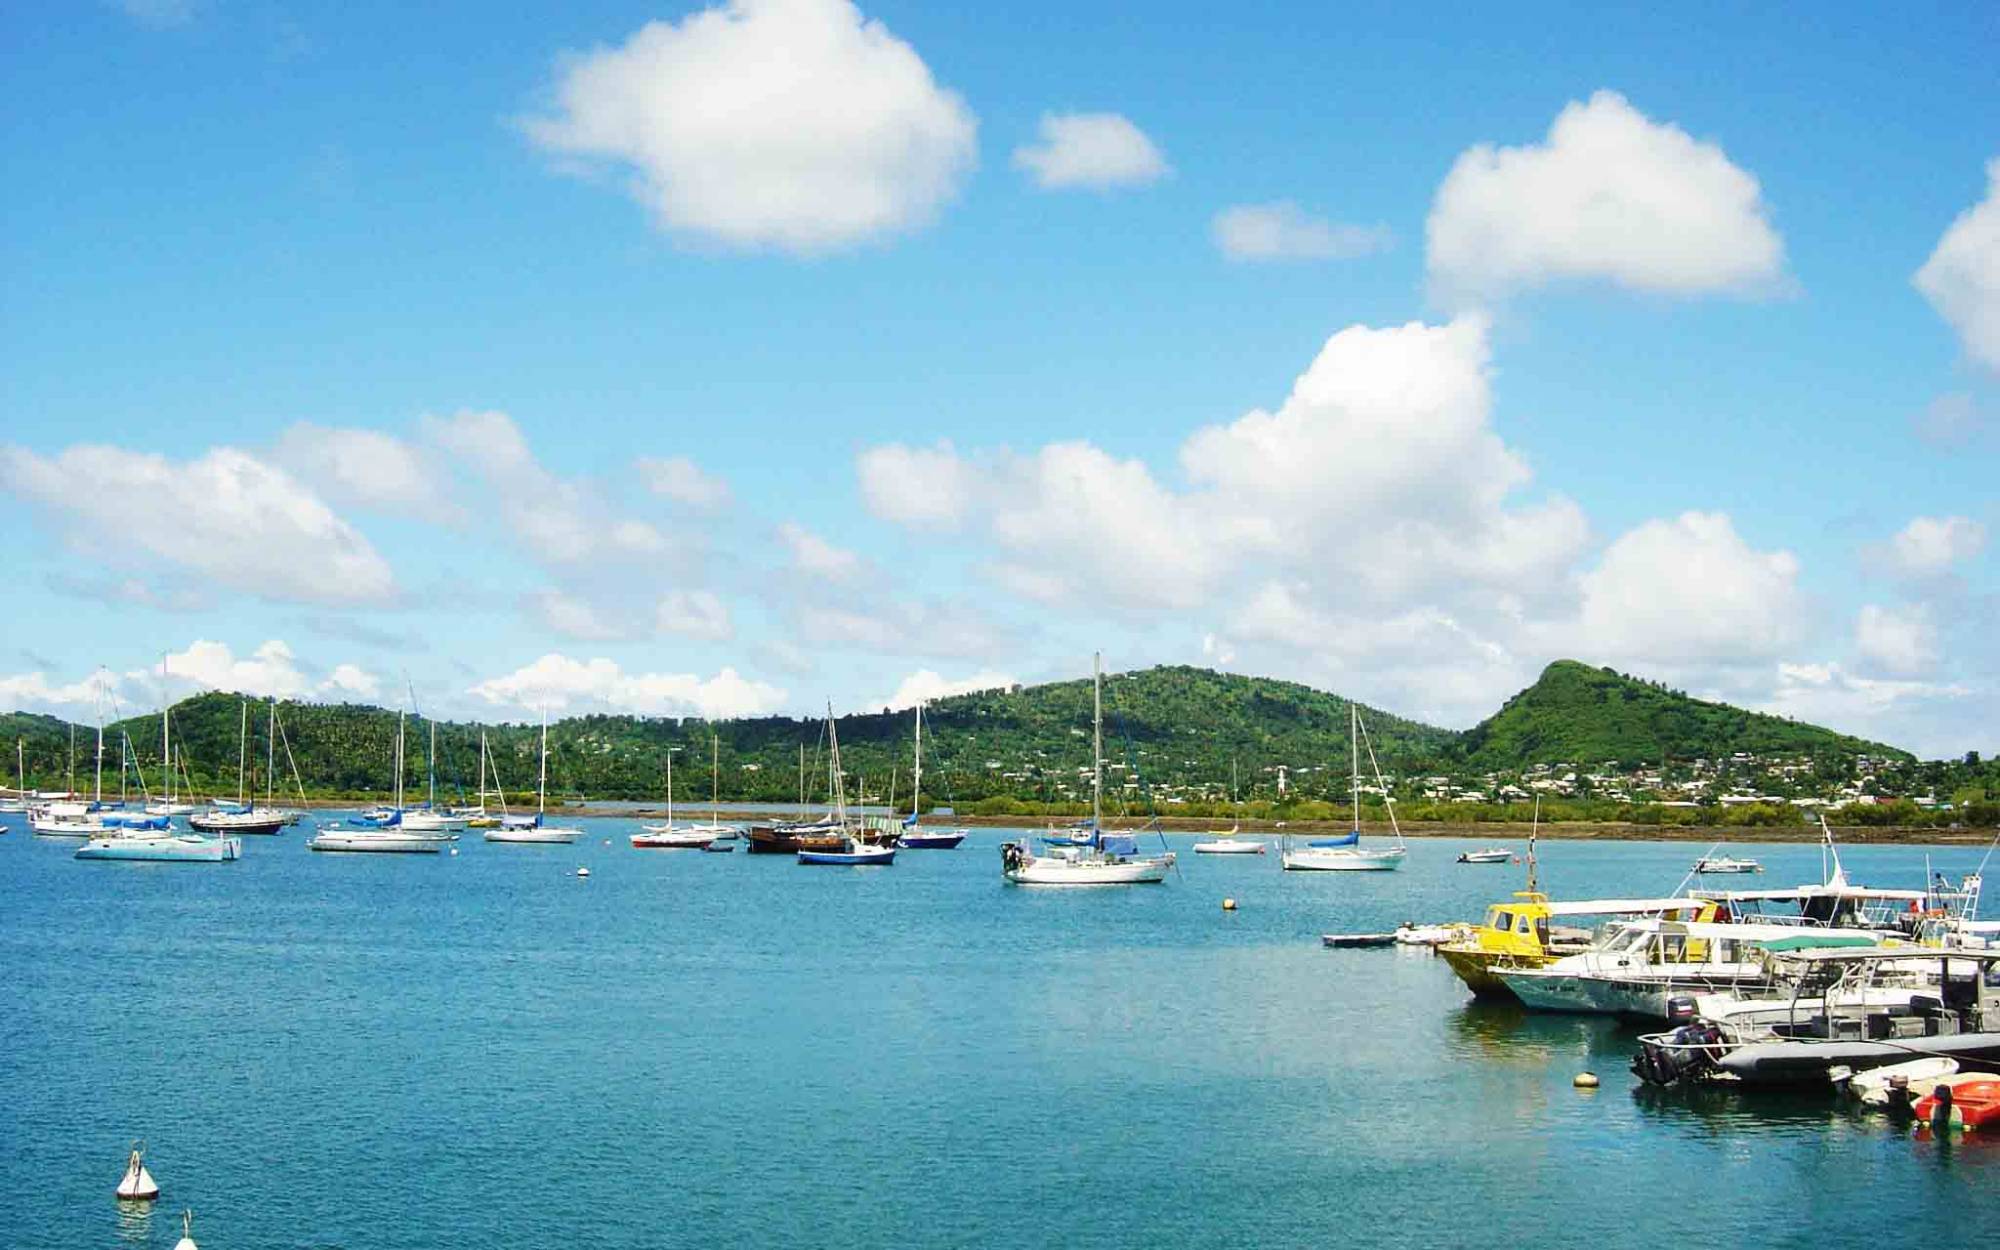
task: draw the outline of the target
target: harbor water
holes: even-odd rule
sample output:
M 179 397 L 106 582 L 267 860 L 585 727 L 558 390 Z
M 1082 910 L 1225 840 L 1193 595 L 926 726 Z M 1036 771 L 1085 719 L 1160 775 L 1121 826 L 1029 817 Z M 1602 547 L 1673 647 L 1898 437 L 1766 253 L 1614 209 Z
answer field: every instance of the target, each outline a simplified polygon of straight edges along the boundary
M 1285 874 L 1271 856 L 1182 857 L 1165 886 L 1066 891 L 1003 886 L 995 830 L 978 830 L 955 852 L 906 851 L 887 869 L 808 868 L 785 858 L 631 850 L 632 821 L 605 818 L 576 846 L 488 845 L 469 832 L 456 856 L 340 856 L 307 852 L 305 828 L 251 840 L 233 865 L 91 864 L 17 826 L 0 844 L 0 1242 L 10 1247 L 171 1246 L 188 1206 L 205 1250 L 252 1247 L 1057 1246 L 1502 1246 L 1977 1244 L 2000 1231 L 2000 1140 L 1924 1141 L 1821 1096 L 1639 1090 L 1625 1068 L 1636 1031 L 1619 1023 L 1472 1005 L 1444 963 L 1421 949 L 1327 951 L 1319 935 L 1478 915 L 1521 884 L 1521 867 L 1455 865 L 1466 841 L 1418 840 L 1399 873 Z M 1559 898 L 1673 891 L 1700 848 L 1687 843 L 1543 842 L 1543 885 Z M 1977 866 L 1983 847 L 1845 849 L 1848 874 L 1871 885 L 1917 887 L 1930 865 L 1953 876 Z M 1763 860 L 1766 874 L 1712 883 L 1787 885 L 1821 878 L 1816 847 L 1728 847 Z M 135 1137 L 164 1193 L 152 1211 L 121 1210 L 111 1193 Z M 1595 1092 L 1571 1088 L 1584 1069 L 1603 1077 Z

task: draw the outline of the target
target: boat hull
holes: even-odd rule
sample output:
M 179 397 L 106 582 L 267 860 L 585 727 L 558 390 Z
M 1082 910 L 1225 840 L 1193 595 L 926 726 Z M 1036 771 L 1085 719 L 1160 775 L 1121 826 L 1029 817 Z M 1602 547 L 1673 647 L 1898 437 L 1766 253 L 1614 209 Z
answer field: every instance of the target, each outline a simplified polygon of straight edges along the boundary
M 1642 1020 L 1666 1020 L 1669 1016 L 1667 1003 L 1671 997 L 1701 993 L 1754 991 L 1769 986 L 1769 980 L 1760 977 L 1716 978 L 1711 979 L 1658 977 L 1625 979 L 1597 976 L 1561 974 L 1535 969 L 1511 969 L 1498 974 L 1515 996 L 1533 1011 L 1612 1015 Z
M 1524 966 L 1518 956 L 1484 949 L 1473 945 L 1448 944 L 1437 948 L 1437 952 L 1477 999 L 1498 1002 L 1520 1002 L 1519 998 L 1502 977 L 1502 972 L 1510 968 Z
M 896 852 L 894 847 L 876 847 L 862 846 L 851 849 L 826 851 L 803 849 L 797 852 L 797 862 L 801 864 L 839 866 L 857 866 L 888 865 L 893 863 Z
M 934 832 L 924 832 L 911 828 L 900 836 L 899 845 L 906 849 L 953 849 L 959 846 L 967 836 L 966 831 Z
M 1263 855 L 1267 849 L 1265 843 L 1254 841 L 1230 841 L 1201 842 L 1194 844 L 1192 849 L 1195 853 L 1209 855 Z
M 1510 862 L 1514 854 L 1507 850 L 1492 850 L 1490 851 L 1467 852 L 1459 855 L 1456 862 L 1469 865 L 1488 864 L 1501 864 Z
M 1175 860 L 1170 856 L 1109 862 L 1039 857 L 1002 870 L 1005 880 L 1016 885 L 1053 886 L 1085 886 L 1163 883 Z
M 543 845 L 576 843 L 583 835 L 581 830 L 545 826 L 525 828 L 500 828 L 487 830 L 482 835 L 484 840 L 490 843 L 506 843 Z
M 291 822 L 287 813 L 261 813 L 251 814 L 192 815 L 187 818 L 191 828 L 205 832 L 244 835 L 274 835 L 279 833 Z
M 229 862 L 240 858 L 241 844 L 236 838 L 153 837 L 115 836 L 90 840 L 75 852 L 74 858 L 82 860 L 142 862 Z
M 1399 847 L 1382 850 L 1364 850 L 1345 848 L 1308 848 L 1283 852 L 1283 868 L 1288 871 L 1392 871 L 1401 868 L 1406 853 Z
M 316 852 L 361 853 L 438 854 L 444 844 L 437 839 L 367 831 L 344 832 L 328 829 L 307 842 L 308 848 Z
M 1719 1067 L 1749 1084 L 1792 1084 L 1825 1082 L 1830 1068 L 1841 1065 L 1859 1072 L 1911 1060 L 1914 1052 L 1957 1060 L 1962 1068 L 1983 1067 L 2000 1061 L 2000 1033 L 1983 1032 L 1900 1039 L 1893 1043 L 1859 1040 L 1837 1041 L 1823 1040 L 1762 1042 L 1736 1047 L 1717 1060 Z

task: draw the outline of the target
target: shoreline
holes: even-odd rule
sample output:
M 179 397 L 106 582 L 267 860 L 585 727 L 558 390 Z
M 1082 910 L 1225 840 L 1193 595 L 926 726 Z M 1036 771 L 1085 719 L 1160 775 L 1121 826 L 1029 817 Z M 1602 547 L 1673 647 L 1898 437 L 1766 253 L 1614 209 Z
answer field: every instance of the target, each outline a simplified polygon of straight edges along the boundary
M 1822 836 L 1818 825 L 1774 826 L 1671 826 L 1614 822 L 1543 822 L 1536 836 L 1544 840 L 1614 841 L 1817 843 Z M 2000 829 L 1989 827 L 1865 826 L 1833 825 L 1834 839 L 1843 844 L 1917 844 L 1986 845 L 2000 835 Z M 1241 834 L 1264 836 L 1342 833 L 1351 826 L 1345 821 L 1293 821 L 1282 827 L 1270 820 L 1225 821 L 1211 818 L 1164 816 L 1157 819 L 1158 827 L 1172 833 L 1211 833 L 1240 822 Z M 1401 827 L 1405 838 L 1494 838 L 1526 840 L 1530 833 L 1530 822 L 1409 822 Z M 919 822 L 926 826 L 981 828 L 1041 828 L 1051 822 L 1022 816 L 932 815 Z M 588 803 L 551 809 L 565 817 L 659 819 L 667 815 L 664 804 L 611 808 Z M 800 819 L 798 811 L 740 809 L 720 813 L 726 823 Z M 367 807 L 375 800 L 312 799 L 297 805 L 309 810 Z M 1152 820 L 1107 816 L 1104 823 L 1107 830 L 1130 831 L 1150 827 Z M 1382 835 L 1391 832 L 1384 821 L 1363 821 L 1365 834 Z

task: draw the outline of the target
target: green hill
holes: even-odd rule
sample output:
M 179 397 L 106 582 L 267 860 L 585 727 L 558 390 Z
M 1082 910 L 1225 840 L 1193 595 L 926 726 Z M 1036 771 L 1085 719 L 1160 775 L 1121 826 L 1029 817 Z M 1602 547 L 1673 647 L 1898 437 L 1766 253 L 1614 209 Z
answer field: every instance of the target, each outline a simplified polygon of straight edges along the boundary
M 1758 755 L 1864 755 L 1907 761 L 1913 757 L 1899 749 L 1785 719 L 1691 698 L 1661 685 L 1565 659 L 1549 664 L 1536 683 L 1508 700 L 1498 712 L 1458 738 L 1458 757 L 1471 771 L 1507 770 L 1543 762 L 1589 764 L 1612 761 L 1626 765 L 1729 756 L 1740 751 Z

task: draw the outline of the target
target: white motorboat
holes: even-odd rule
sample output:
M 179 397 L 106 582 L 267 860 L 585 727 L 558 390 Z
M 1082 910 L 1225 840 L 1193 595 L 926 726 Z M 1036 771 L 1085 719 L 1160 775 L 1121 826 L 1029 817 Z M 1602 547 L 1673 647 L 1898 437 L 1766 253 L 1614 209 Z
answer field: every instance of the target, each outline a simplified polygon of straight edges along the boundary
M 1509 848 L 1499 847 L 1463 852 L 1457 857 L 1456 862 L 1462 864 L 1490 864 L 1509 863 L 1513 858 L 1513 853 Z
M 323 829 L 305 844 L 315 852 L 382 853 L 419 853 L 438 854 L 447 844 L 446 840 L 426 835 L 404 833 L 394 828 L 333 828 Z
M 91 839 L 75 852 L 74 858 L 82 860 L 155 862 L 228 862 L 240 859 L 241 841 L 234 837 L 206 837 L 168 832 L 122 832 L 115 835 Z
M 1260 855 L 1266 853 L 1267 847 L 1264 842 L 1256 840 L 1240 840 L 1233 837 L 1227 837 L 1221 839 L 1194 843 L 1192 849 L 1195 853 L 1214 855 L 1240 855 L 1253 854 Z
M 1761 873 L 1764 869 L 1758 860 L 1747 858 L 1735 858 L 1724 856 L 1708 856 L 1697 860 L 1693 868 L 1694 873 L 1703 875 Z
M 1002 844 L 1003 880 L 1016 885 L 1082 886 L 1162 883 L 1177 861 L 1172 851 L 1156 856 L 1139 856 L 1136 837 L 1130 834 L 1106 835 L 1102 829 L 1102 686 L 1101 656 L 1094 657 L 1093 713 L 1092 812 L 1089 845 L 1051 847 L 1038 854 L 1030 837 Z
M 117 827 L 106 822 L 100 810 L 90 803 L 78 801 L 51 802 L 29 809 L 29 824 L 32 831 L 42 836 L 92 838 L 106 836 L 117 831 Z
M 1928 1092 L 1935 1083 L 1958 1074 L 1960 1064 L 1950 1057 L 1926 1057 L 1856 1073 L 1840 1068 L 1831 1069 L 1828 1076 L 1837 1084 L 1843 1084 L 1849 1094 L 1865 1105 L 1881 1107 L 1890 1104 L 1892 1090 Z
M 1611 925 L 1602 941 L 1582 953 L 1565 956 L 1543 966 L 1499 969 L 1499 977 L 1530 1010 L 1618 1015 L 1646 1019 L 1668 1019 L 1668 999 L 1700 992 L 1767 990 L 1777 982 L 1766 952 L 1826 947 L 1876 946 L 1877 938 L 1857 931 L 1802 930 L 1795 926 L 1669 920 L 1646 918 Z
M 504 816 L 499 826 L 485 830 L 483 836 L 486 842 L 540 845 L 574 843 L 584 835 L 580 828 L 549 825 L 545 823 L 548 750 L 547 743 L 548 730 L 546 704 L 542 716 L 537 811 L 533 817 Z
M 1359 766 L 1361 744 L 1366 731 L 1358 715 L 1358 707 L 1350 702 L 1352 828 L 1349 833 L 1335 838 L 1313 840 L 1298 848 L 1293 848 L 1287 835 L 1281 848 L 1281 867 L 1288 871 L 1390 871 L 1401 867 L 1407 853 L 1395 815 L 1393 801 L 1389 798 L 1370 742 L 1368 750 L 1378 789 L 1383 795 L 1395 841 L 1393 846 L 1362 846 L 1359 817 L 1361 792 Z

